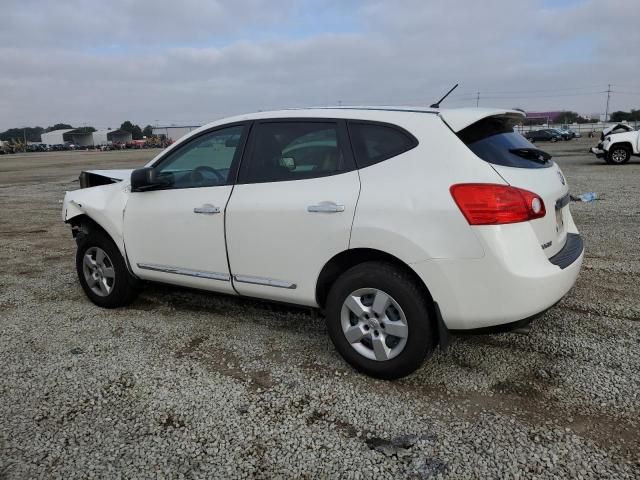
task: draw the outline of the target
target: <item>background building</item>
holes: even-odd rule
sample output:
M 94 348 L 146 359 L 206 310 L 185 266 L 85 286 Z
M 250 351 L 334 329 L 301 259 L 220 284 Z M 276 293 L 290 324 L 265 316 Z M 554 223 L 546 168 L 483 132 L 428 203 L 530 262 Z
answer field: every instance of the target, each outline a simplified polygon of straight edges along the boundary
M 163 137 L 172 142 L 176 141 L 180 138 L 193 130 L 199 128 L 199 126 L 166 126 L 162 127 L 153 127 L 153 135 Z
M 132 141 L 132 133 L 127 131 L 118 129 L 114 130 L 108 129 L 96 130 L 98 131 L 93 132 L 93 145 L 105 145 L 117 143 L 126 143 Z
M 69 142 L 76 145 L 85 146 L 93 145 L 93 137 L 91 132 L 82 132 L 81 129 L 62 129 L 60 130 L 56 130 L 44 133 L 41 136 L 41 143 L 47 145 L 60 145 Z

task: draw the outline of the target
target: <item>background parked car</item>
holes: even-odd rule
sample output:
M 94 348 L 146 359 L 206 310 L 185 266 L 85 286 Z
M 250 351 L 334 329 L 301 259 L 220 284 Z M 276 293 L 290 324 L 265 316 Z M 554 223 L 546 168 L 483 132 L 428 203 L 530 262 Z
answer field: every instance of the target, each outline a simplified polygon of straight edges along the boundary
M 562 139 L 566 141 L 571 140 L 573 137 L 572 133 L 566 130 L 558 128 L 553 128 L 555 129 L 550 129 L 561 135 Z
M 564 125 L 561 128 L 560 126 L 560 130 L 564 131 L 570 134 L 571 136 L 571 138 L 580 138 L 581 136 L 580 132 L 578 131 L 571 130 L 568 126 Z
M 531 142 L 540 141 L 546 141 L 555 142 L 563 139 L 562 135 L 553 129 L 544 129 L 542 130 L 538 130 L 527 132 L 523 135 Z

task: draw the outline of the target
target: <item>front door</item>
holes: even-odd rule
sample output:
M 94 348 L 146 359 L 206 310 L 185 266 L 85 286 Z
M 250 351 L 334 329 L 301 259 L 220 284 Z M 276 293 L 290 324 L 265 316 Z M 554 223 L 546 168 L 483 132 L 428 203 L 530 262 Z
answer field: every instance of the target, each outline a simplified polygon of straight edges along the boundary
M 287 120 L 267 120 L 255 122 L 252 130 L 248 153 L 243 160 L 238 179 L 227 208 L 227 234 L 229 257 L 235 288 L 239 294 L 314 306 L 316 282 L 322 268 L 333 256 L 347 249 L 360 186 L 358 172 L 355 168 L 349 145 L 344 122 L 332 120 L 291 119 Z
M 151 280 L 229 293 L 234 293 L 230 279 L 225 242 L 224 211 L 233 187 L 233 171 L 239 161 L 246 134 L 244 124 L 224 127 L 199 135 L 171 152 L 154 165 L 159 178 L 165 179 L 168 185 L 162 189 L 140 192 L 131 192 L 124 212 L 124 240 L 127 255 L 134 273 L 141 278 Z

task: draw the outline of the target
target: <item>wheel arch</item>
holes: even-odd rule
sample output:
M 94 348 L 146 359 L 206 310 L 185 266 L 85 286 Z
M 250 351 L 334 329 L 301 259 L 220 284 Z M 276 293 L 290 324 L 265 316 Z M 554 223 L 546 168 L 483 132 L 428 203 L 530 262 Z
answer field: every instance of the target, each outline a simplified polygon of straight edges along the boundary
M 65 220 L 65 223 L 71 225 L 73 238 L 79 241 L 79 236 L 88 234 L 93 231 L 100 231 L 110 239 L 116 246 L 120 252 L 125 262 L 127 269 L 131 275 L 135 277 L 135 275 L 131 267 L 125 248 L 124 243 L 118 242 L 116 238 L 102 225 L 97 221 L 85 213 L 82 213 Z
M 416 282 L 423 291 L 431 303 L 433 303 L 433 298 L 427 286 L 420 277 L 407 263 L 395 256 L 386 252 L 380 250 L 369 248 L 354 248 L 338 253 L 327 262 L 322 269 L 318 277 L 316 285 L 316 301 L 321 308 L 324 308 L 329 291 L 332 285 L 343 272 L 354 266 L 367 261 L 383 261 L 394 264 L 408 273 Z
M 633 151 L 633 146 L 631 142 L 627 141 L 620 141 L 618 142 L 612 143 L 609 147 L 609 152 L 616 147 L 621 147 L 621 146 L 629 150 L 632 155 Z
M 106 229 L 95 220 L 85 213 L 82 213 L 65 220 L 65 222 L 71 226 L 72 230 L 72 234 L 75 239 L 77 239 L 79 235 L 87 234 L 91 231 L 99 230 L 108 236 L 117 246 L 117 243 L 113 237 Z
M 316 301 L 320 309 L 324 310 L 328 294 L 332 285 L 342 273 L 354 266 L 367 261 L 382 261 L 390 263 L 405 271 L 415 282 L 424 295 L 428 299 L 429 311 L 437 329 L 438 341 L 442 350 L 446 350 L 450 341 L 450 336 L 447 328 L 442 318 L 441 312 L 428 287 L 422 279 L 410 265 L 393 255 L 380 250 L 369 248 L 354 248 L 338 253 L 325 264 L 320 273 L 316 285 Z
M 609 150 L 616 147 L 623 147 L 628 148 L 631 150 L 633 150 L 633 146 L 630 141 L 625 140 L 624 141 L 612 143 L 613 144 L 609 145 Z

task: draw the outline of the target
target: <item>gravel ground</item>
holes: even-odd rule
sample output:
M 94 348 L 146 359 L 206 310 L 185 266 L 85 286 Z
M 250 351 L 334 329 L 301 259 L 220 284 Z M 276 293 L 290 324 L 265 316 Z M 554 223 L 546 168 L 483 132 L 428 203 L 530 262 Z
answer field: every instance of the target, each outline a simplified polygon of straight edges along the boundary
M 438 353 L 414 375 L 396 382 L 377 381 L 355 373 L 340 359 L 328 340 L 322 318 L 313 312 L 259 302 L 153 285 L 129 308 L 106 312 L 88 303 L 76 280 L 73 261 L 74 245 L 68 228 L 59 221 L 62 192 L 79 187 L 74 180 L 81 168 L 112 168 L 141 165 L 154 152 L 60 153 L 0 158 L 0 405 L 0 478 L 156 477 L 161 478 L 502 478 L 640 478 L 639 390 L 640 384 L 640 221 L 640 162 L 611 167 L 584 153 L 592 141 L 582 140 L 547 146 L 565 172 L 574 193 L 597 190 L 605 199 L 590 203 L 572 203 L 573 216 L 585 239 L 587 251 L 583 270 L 574 291 L 535 323 L 528 337 L 513 334 L 456 338 L 447 353 Z

